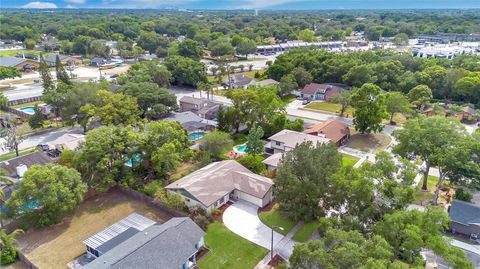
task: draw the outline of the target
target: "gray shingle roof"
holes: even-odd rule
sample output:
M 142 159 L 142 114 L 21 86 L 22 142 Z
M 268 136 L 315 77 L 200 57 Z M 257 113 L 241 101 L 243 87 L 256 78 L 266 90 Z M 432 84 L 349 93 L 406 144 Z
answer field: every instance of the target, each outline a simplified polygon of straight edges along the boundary
M 473 223 L 480 224 L 480 205 L 475 204 L 458 200 L 453 200 L 450 208 L 449 215 L 452 221 L 463 224 L 467 225 Z
M 2 56 L 4 57 L 0 57 L 0 66 L 5 67 L 14 67 L 26 61 L 26 59 L 14 57 L 6 56 Z
M 235 189 L 258 198 L 263 198 L 268 191 L 272 188 L 274 182 L 270 179 L 253 173 L 234 160 L 227 160 L 225 161 L 215 162 L 200 169 L 184 177 L 165 187 L 166 189 L 175 190 L 184 190 L 207 207 L 227 194 Z
M 161 225 L 156 224 L 131 237 L 95 260 L 83 267 L 86 269 L 103 269 L 110 268 L 114 269 L 141 268 L 156 268 L 160 269 L 167 268 L 181 268 L 184 263 L 197 251 L 196 245 L 205 234 L 190 218 L 173 218 Z
M 0 162 L 0 167 L 6 170 L 10 176 L 14 178 L 19 176 L 17 174 L 16 168 L 21 165 L 26 165 L 29 169 L 33 165 L 37 164 L 39 165 L 43 165 L 51 163 L 55 160 L 48 156 L 46 152 L 40 151 L 41 152 L 36 152 L 29 154 L 17 157 L 6 161 Z
M 48 55 L 50 56 L 45 56 L 44 59 L 46 62 L 50 62 L 55 63 L 56 61 L 56 57 L 57 55 Z M 61 61 L 64 60 L 64 59 L 69 57 L 70 56 L 62 55 L 58 55 L 60 59 Z

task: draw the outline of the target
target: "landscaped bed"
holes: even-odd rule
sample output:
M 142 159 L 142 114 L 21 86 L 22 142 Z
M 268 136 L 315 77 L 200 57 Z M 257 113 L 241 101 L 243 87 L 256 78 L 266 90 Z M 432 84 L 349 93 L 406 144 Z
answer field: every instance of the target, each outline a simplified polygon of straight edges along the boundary
M 33 263 L 40 268 L 67 268 L 67 263 L 73 260 L 85 252 L 85 247 L 82 241 L 133 212 L 136 212 L 154 220 L 161 222 L 166 221 L 168 217 L 166 213 L 137 200 L 133 199 L 118 191 L 109 191 L 86 200 L 82 203 L 73 216 L 67 219 L 62 223 L 43 229 L 30 229 L 26 233 L 19 236 L 18 241 L 20 247 L 30 260 Z
M 290 219 L 279 211 L 278 206 L 276 203 L 273 207 L 269 208 L 267 208 L 271 210 L 265 211 L 259 211 L 258 215 L 261 221 L 266 225 L 270 227 L 273 225 L 279 227 L 277 226 L 284 228 L 284 230 L 281 230 L 275 227 L 275 231 L 283 235 L 285 235 L 295 226 L 296 222 Z
M 218 269 L 216 268 L 234 269 L 253 268 L 269 251 L 235 234 L 229 230 L 220 222 L 214 222 L 208 226 L 208 229 L 205 238 L 206 245 L 210 250 L 198 263 L 199 267 L 203 269 Z
M 367 134 L 362 134 L 355 131 L 354 128 L 351 128 L 351 135 L 348 142 L 347 142 L 346 146 L 352 148 L 365 152 L 369 152 L 371 149 L 375 153 L 383 151 L 391 142 L 391 137 L 383 133 Z

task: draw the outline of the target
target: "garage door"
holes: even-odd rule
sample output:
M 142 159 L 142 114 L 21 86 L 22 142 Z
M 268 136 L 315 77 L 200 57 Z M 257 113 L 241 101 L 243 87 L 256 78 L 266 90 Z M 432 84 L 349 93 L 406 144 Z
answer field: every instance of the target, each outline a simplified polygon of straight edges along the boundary
M 263 207 L 262 200 L 263 199 L 258 198 L 248 194 L 244 193 L 240 191 L 237 191 L 238 198 L 251 203 L 259 207 Z

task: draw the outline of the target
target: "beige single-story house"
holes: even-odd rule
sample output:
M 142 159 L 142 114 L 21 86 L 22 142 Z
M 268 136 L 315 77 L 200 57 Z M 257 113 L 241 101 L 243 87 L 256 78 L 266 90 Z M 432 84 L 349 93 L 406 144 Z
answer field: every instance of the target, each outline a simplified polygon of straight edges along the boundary
M 254 173 L 249 170 L 234 160 L 224 160 L 226 161 L 214 162 L 180 179 L 165 187 L 168 192 L 175 192 L 181 195 L 185 198 L 186 204 L 189 208 L 199 206 L 210 213 L 214 208 L 218 208 L 230 201 L 241 200 L 246 201 L 259 207 L 264 207 L 272 201 L 273 197 L 273 181 L 269 178 Z
M 299 144 L 309 141 L 315 145 L 318 143 L 324 144 L 325 143 L 330 143 L 331 141 L 330 139 L 322 136 L 317 136 L 295 131 L 285 129 L 267 138 L 270 142 L 265 145 L 265 149 L 266 153 L 271 154 L 282 153 L 287 152 L 295 148 Z

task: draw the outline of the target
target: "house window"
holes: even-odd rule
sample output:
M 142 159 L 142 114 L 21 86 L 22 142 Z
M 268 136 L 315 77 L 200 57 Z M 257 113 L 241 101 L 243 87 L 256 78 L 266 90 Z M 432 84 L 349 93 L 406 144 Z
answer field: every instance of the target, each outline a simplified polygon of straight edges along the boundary
M 224 203 L 225 198 L 223 196 L 220 200 L 219 198 L 219 202 L 220 204 Z
M 280 146 L 281 144 L 281 142 L 277 141 L 275 141 L 275 145 Z

